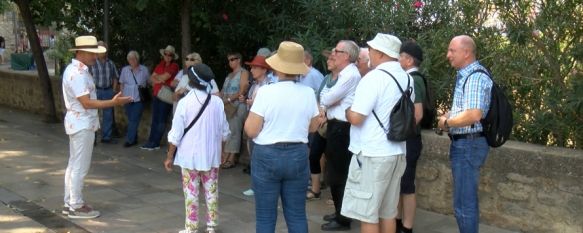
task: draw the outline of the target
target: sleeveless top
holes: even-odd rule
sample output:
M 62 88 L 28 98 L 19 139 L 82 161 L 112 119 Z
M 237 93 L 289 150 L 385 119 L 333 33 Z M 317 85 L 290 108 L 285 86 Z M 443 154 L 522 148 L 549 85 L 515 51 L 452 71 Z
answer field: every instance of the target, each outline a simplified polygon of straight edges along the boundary
M 231 95 L 239 92 L 240 88 L 240 81 L 242 72 L 245 68 L 240 68 L 232 77 L 228 76 L 226 78 L 223 85 L 223 93 L 226 95 Z

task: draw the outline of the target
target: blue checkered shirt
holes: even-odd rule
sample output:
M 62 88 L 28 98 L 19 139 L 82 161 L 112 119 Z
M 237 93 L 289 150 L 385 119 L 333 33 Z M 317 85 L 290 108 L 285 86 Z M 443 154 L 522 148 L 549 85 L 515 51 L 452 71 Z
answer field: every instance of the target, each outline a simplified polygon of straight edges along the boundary
M 103 62 L 96 58 L 96 63 L 90 67 L 90 71 L 94 79 L 95 84 L 96 88 L 108 88 L 112 87 L 113 81 L 117 81 L 119 79 L 119 75 L 117 70 L 114 64 L 111 60 L 107 59 Z
M 452 106 L 450 112 L 450 118 L 456 117 L 458 115 L 467 110 L 474 109 L 480 109 L 482 112 L 482 118 L 484 118 L 488 112 L 490 104 L 492 83 L 491 79 L 486 75 L 482 73 L 475 73 L 469 76 L 472 72 L 478 69 L 486 70 L 477 60 L 469 65 L 457 71 L 456 82 Z M 462 134 L 482 132 L 482 126 L 480 122 L 476 122 L 473 126 L 457 127 L 453 127 L 449 130 L 451 134 Z M 462 90 L 464 83 L 468 79 L 464 89 Z

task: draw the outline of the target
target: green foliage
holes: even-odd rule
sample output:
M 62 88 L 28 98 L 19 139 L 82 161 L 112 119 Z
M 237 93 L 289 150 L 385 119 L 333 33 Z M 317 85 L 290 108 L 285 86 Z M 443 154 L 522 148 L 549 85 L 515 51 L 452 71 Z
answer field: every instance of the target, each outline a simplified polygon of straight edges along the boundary
M 287 1 L 267 0 L 193 0 L 191 19 L 192 46 L 214 70 L 220 82 L 227 72 L 226 53 L 232 51 L 242 52 L 245 60 L 250 60 L 259 47 L 276 48 L 282 40 L 296 41 L 313 52 L 317 68 L 324 71 L 324 57 L 319 55 L 322 50 L 331 48 L 341 39 L 351 39 L 363 46 L 379 32 L 392 33 L 404 39 L 413 38 L 424 48 L 426 56 L 421 68 L 429 75 L 440 109 L 447 109 L 451 104 L 451 93 L 455 72 L 445 57 L 449 42 L 455 35 L 466 34 L 472 36 L 477 44 L 479 60 L 491 70 L 497 82 L 505 88 L 515 108 L 516 125 L 513 134 L 514 139 L 538 144 L 579 148 L 583 145 L 583 75 L 581 63 L 583 59 L 583 8 L 579 0 L 529 0 L 523 1 L 501 0 L 426 0 L 421 7 L 416 6 L 416 0 L 380 0 L 364 1 L 342 0 L 291 0 Z M 159 61 L 158 49 L 170 44 L 180 51 L 180 17 L 181 1 L 128 0 L 124 1 L 110 1 L 110 23 L 111 33 L 110 56 L 120 64 L 125 63 L 125 55 L 130 48 L 139 51 L 145 59 L 145 63 L 151 67 Z M 38 23 L 48 24 L 59 18 L 58 25 L 76 34 L 92 33 L 100 37 L 103 17 L 102 1 L 70 0 L 38 0 L 33 2 Z

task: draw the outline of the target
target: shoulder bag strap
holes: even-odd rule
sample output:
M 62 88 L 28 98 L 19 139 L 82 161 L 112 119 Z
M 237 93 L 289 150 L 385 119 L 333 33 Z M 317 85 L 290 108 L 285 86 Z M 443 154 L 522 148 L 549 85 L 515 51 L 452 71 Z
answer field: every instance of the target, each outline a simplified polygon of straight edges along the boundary
M 184 129 L 183 137 L 190 129 L 200 117 L 210 101 L 211 96 L 212 95 L 208 94 L 206 99 L 203 105 L 200 110 L 196 116 L 191 122 L 188 126 L 188 127 Z
M 211 97 L 211 94 L 208 94 L 206 99 L 203 105 L 196 116 L 195 117 L 187 127 L 187 128 L 184 129 L 184 131 L 183 135 L 181 139 L 182 140 L 186 134 L 192 127 L 200 117 L 204 111 L 210 101 Z M 173 159 L 177 156 L 176 155 L 177 150 L 176 148 L 174 152 Z
M 135 75 L 132 70 L 130 66 L 130 71 L 132 75 L 135 82 L 136 86 L 140 86 L 139 85 L 137 82 Z

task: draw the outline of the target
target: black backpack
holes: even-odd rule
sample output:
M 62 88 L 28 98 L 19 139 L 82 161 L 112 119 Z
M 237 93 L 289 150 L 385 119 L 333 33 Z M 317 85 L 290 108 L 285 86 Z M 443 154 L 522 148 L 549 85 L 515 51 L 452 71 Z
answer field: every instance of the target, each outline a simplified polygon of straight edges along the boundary
M 380 69 L 380 70 L 388 74 L 395 82 L 401 91 L 402 95 L 391 111 L 390 114 L 390 122 L 389 129 L 385 131 L 385 128 L 376 114 L 374 110 L 372 112 L 375 117 L 383 130 L 386 132 L 388 141 L 394 141 L 401 142 L 413 137 L 416 135 L 415 121 L 414 114 L 414 104 L 411 100 L 411 96 L 412 88 L 411 89 L 409 74 L 408 77 L 408 82 L 407 87 L 404 91 L 393 75 L 388 72 L 384 70 Z
M 491 100 L 488 112 L 488 114 L 480 121 L 482 125 L 484 134 L 490 147 L 499 147 L 503 145 L 510 136 L 513 125 L 513 116 L 512 107 L 503 91 L 494 81 L 489 73 L 481 69 L 477 69 L 471 73 L 465 81 L 463 85 L 464 90 L 467 81 L 472 74 L 477 73 L 483 73 L 492 81 L 491 96 Z
M 421 77 L 422 77 L 425 87 L 425 98 L 424 98 L 422 103 L 423 107 L 423 116 L 419 124 L 423 129 L 431 129 L 433 128 L 436 121 L 436 119 L 437 111 L 435 107 L 435 103 L 433 98 L 433 94 L 428 84 L 426 77 L 421 73 L 417 71 L 414 71 L 409 74 L 413 75 L 417 75 Z

